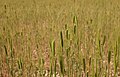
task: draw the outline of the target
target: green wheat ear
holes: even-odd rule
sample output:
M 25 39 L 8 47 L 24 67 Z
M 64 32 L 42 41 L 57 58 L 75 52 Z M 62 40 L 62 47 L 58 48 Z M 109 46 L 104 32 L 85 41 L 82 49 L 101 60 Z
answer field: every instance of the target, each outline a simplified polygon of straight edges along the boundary
M 85 58 L 83 58 L 83 67 L 84 73 L 86 69 L 85 62 Z
M 57 61 L 55 59 L 54 64 L 54 71 L 55 77 L 56 77 L 56 65 Z
M 104 35 L 103 41 L 102 45 L 104 45 L 106 40 L 106 36 Z
M 50 77 L 52 77 L 53 72 L 52 67 L 52 62 L 50 65 Z
M 69 39 L 69 33 L 67 29 L 66 32 L 66 38 Z
M 23 65 L 23 64 L 21 57 L 18 61 L 18 68 L 21 69 L 22 69 Z
M 7 47 L 4 45 L 5 52 L 6 56 L 8 56 Z
M 118 48 L 117 50 L 118 46 L 116 41 L 116 46 L 114 52 L 114 73 L 115 71 L 114 77 L 116 75 L 117 69 L 117 59 L 116 61 L 117 54 Z
M 108 64 L 110 64 L 111 58 L 111 51 L 109 51 L 108 56 Z
M 61 41 L 61 45 L 63 49 L 63 39 L 62 30 L 60 33 Z
M 4 48 L 6 56 L 6 63 L 9 65 L 8 53 L 7 48 L 4 44 Z
M 60 66 L 61 76 L 63 77 L 64 73 L 64 69 L 63 58 L 61 55 L 59 60 Z
M 52 55 L 55 56 L 55 41 L 53 40 L 51 44 L 51 47 Z
M 89 77 L 89 74 L 88 76 L 89 72 L 87 70 L 87 77 Z
M 76 34 L 76 25 L 74 25 L 74 34 Z
M 89 67 L 91 64 L 91 57 L 90 55 L 89 62 Z
M 77 16 L 74 16 L 73 19 L 73 24 L 77 24 L 78 23 Z
M 118 65 L 120 65 L 120 35 L 118 38 Z
M 65 24 L 65 31 L 67 28 L 67 24 Z
M 10 54 L 12 59 L 14 54 L 13 49 L 12 40 L 9 38 L 10 50 Z
M 70 48 L 69 46 L 66 50 L 66 55 L 68 59 Z
M 73 18 L 74 30 L 74 34 L 76 34 L 77 24 L 78 26 L 77 16 L 74 16 Z
M 111 55 L 111 51 L 109 51 L 108 54 L 108 77 L 110 73 L 110 67 Z

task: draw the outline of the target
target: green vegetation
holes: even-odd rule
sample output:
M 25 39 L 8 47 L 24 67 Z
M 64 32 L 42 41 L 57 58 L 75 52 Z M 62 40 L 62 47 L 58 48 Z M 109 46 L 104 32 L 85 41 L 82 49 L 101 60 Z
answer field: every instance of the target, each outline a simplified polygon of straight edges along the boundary
M 0 77 L 117 77 L 120 72 L 120 5 L 120 1 L 118 0 L 65 0 L 63 1 L 59 0 L 1 0 L 0 3 Z

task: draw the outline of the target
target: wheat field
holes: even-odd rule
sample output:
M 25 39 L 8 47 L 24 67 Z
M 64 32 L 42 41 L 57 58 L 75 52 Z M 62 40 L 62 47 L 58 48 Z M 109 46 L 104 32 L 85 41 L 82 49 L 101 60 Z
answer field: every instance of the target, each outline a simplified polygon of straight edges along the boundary
M 120 77 L 120 0 L 0 0 L 0 77 Z

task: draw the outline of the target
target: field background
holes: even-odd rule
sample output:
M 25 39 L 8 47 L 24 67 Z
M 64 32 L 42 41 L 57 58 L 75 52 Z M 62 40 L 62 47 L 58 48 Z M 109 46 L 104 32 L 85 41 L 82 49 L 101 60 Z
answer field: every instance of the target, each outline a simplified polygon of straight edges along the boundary
M 60 77 L 116 77 L 120 76 L 120 68 L 119 70 L 120 64 L 120 0 L 0 0 L 0 77 Z

